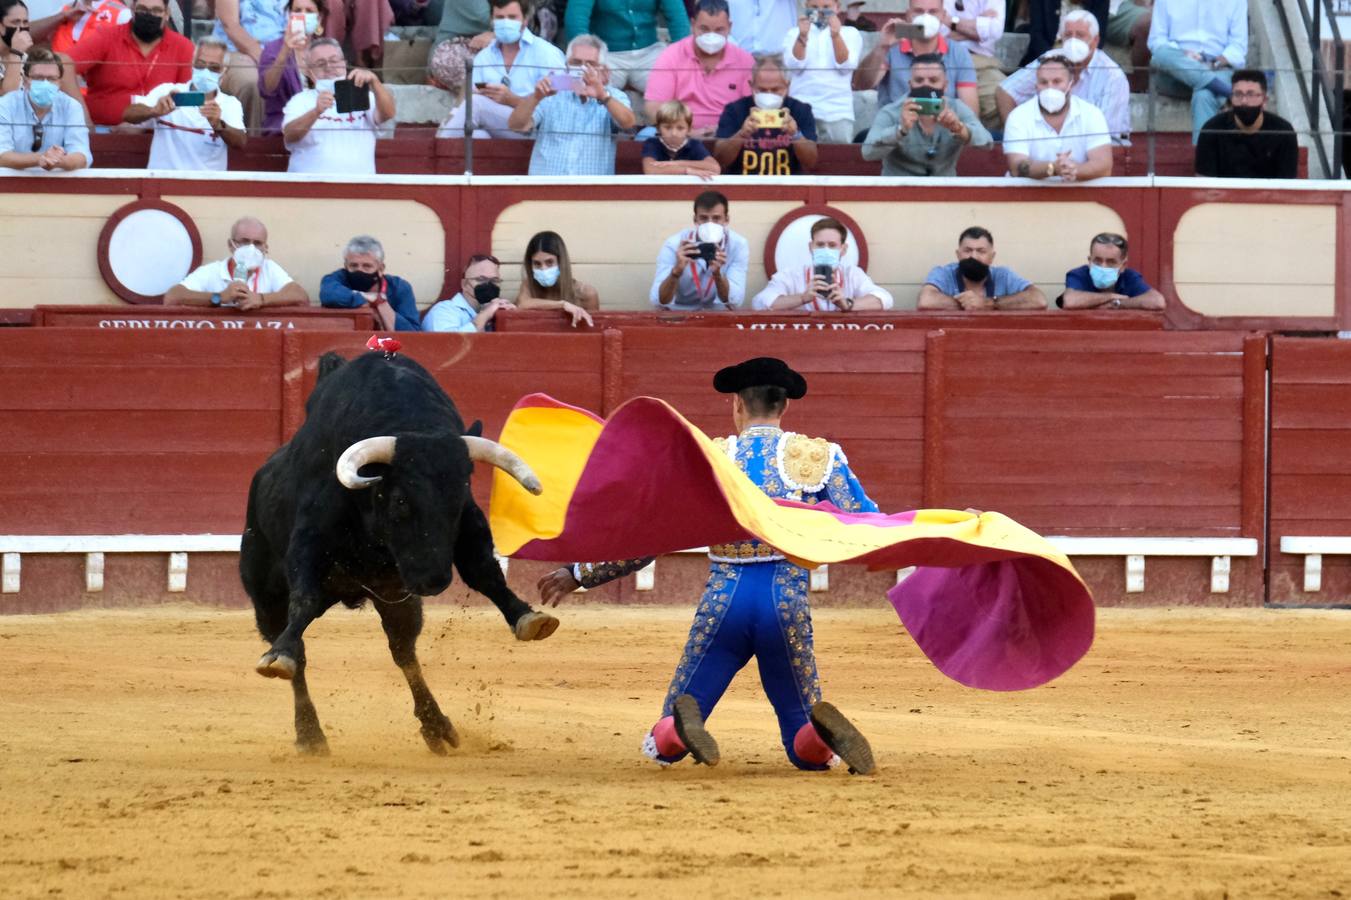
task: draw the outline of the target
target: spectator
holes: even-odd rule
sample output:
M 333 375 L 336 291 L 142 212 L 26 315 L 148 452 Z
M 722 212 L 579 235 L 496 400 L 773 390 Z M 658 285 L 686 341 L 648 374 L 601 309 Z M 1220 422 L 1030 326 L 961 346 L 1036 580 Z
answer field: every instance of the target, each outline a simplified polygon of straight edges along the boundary
M 691 36 L 671 44 L 659 57 L 650 76 L 645 96 L 646 114 L 649 120 L 655 120 L 659 106 L 672 100 L 682 101 L 692 113 L 693 133 L 696 138 L 713 137 L 719 117 L 727 104 L 750 93 L 750 75 L 754 60 L 749 53 L 728 41 L 731 23 L 727 0 L 697 0 L 691 22 Z
M 474 56 L 472 77 L 475 94 L 472 103 L 457 107 L 438 132 L 439 137 L 464 137 L 466 114 L 471 115 L 475 137 L 522 138 L 508 124 L 511 111 L 534 92 L 537 82 L 549 73 L 565 70 L 565 57 L 561 51 L 526 28 L 524 0 L 490 0 L 494 40 Z
M 1047 301 L 1040 289 L 1008 268 L 994 265 L 995 253 L 992 234 L 985 228 L 975 226 L 966 229 L 960 234 L 956 254 L 957 262 L 932 268 L 919 294 L 917 307 L 921 310 L 993 310 L 1046 309 Z
M 1006 0 L 945 0 L 944 11 L 949 41 L 960 42 L 968 49 L 978 82 L 979 109 L 971 110 L 978 113 L 982 124 L 991 129 L 998 129 L 1002 127 L 995 94 L 1004 76 L 998 60 L 996 45 L 1005 32 L 1006 14 Z
M 798 0 L 728 0 L 732 28 L 730 38 L 736 46 L 754 55 L 776 54 L 782 51 L 784 33 L 793 27 L 797 17 Z
M 14 90 L 0 98 L 0 167 L 39 171 L 70 171 L 87 167 L 92 163 L 88 128 L 83 107 L 59 88 L 65 65 L 57 56 L 45 48 L 37 47 L 29 51 L 22 68 L 27 84 L 25 90 Z
M 846 23 L 854 27 L 860 32 L 877 32 L 879 29 L 873 21 L 863 14 L 864 8 L 867 4 L 867 0 L 847 0 L 845 16 Z
M 684 310 L 709 309 L 735 309 L 743 304 L 749 260 L 749 245 L 745 238 L 731 230 L 727 197 L 715 191 L 705 191 L 694 199 L 694 228 L 678 232 L 665 241 L 658 256 L 656 271 L 649 298 L 656 307 Z
M 1044 55 L 1055 43 L 1063 0 L 1027 0 L 1029 43 L 1019 67 L 1026 66 Z M 1109 0 L 1070 0 L 1070 5 L 1086 9 L 1098 19 L 1099 31 L 1106 31 L 1108 20 Z
M 1066 291 L 1056 300 L 1057 306 L 1068 309 L 1133 309 L 1162 310 L 1165 306 L 1165 299 L 1162 294 L 1148 285 L 1138 271 L 1126 267 L 1128 247 L 1125 237 L 1112 233 L 1100 233 L 1091 240 L 1088 265 L 1080 266 L 1066 273 Z
M 512 111 L 507 123 L 514 129 L 527 134 L 533 130 L 536 137 L 527 174 L 552 176 L 573 175 L 613 175 L 615 164 L 614 132 L 634 127 L 635 119 L 627 94 L 622 89 L 611 87 L 605 43 L 592 35 L 578 35 L 568 44 L 566 61 L 571 88 L 555 91 L 549 74 L 540 79 L 533 93 Z
M 1085 10 L 1076 10 L 1064 16 L 1061 25 L 1062 48 L 1048 52 L 1047 56 L 1062 56 L 1070 61 L 1073 78 L 1073 95 L 1090 103 L 1102 111 L 1114 143 L 1128 144 L 1131 130 L 1130 91 L 1128 80 L 1116 62 L 1100 48 L 1097 19 Z M 999 85 L 997 103 L 1001 120 L 1006 121 L 1015 107 L 1033 98 L 1037 91 L 1036 78 L 1038 62 L 1016 71 Z
M 244 217 L 232 224 L 228 246 L 232 254 L 225 259 L 201 265 L 165 294 L 164 304 L 239 308 L 243 312 L 270 306 L 302 305 L 310 302 L 305 289 L 292 280 L 282 267 L 268 257 L 268 233 L 262 222 L 252 217 Z
M 70 54 L 77 43 L 91 35 L 107 27 L 128 24 L 132 18 L 131 10 L 119 0 L 76 0 L 76 2 L 63 6 L 58 14 L 51 19 L 56 19 L 50 35 L 38 34 L 39 39 L 50 39 L 51 49 L 59 54 Z M 42 23 L 33 23 L 38 27 Z
M 976 71 L 965 43 L 949 40 L 941 34 L 941 18 L 944 14 L 943 0 L 911 0 L 905 19 L 889 20 L 882 29 L 879 45 L 865 56 L 854 75 L 853 86 L 855 90 L 877 89 L 877 101 L 880 107 L 896 101 L 907 92 L 910 79 L 910 68 L 915 57 L 936 53 L 942 57 L 949 81 L 947 96 L 959 99 L 972 111 L 980 109 Z M 908 23 L 923 29 L 923 37 L 897 41 L 896 26 Z
M 863 159 L 882 161 L 882 175 L 887 176 L 927 176 L 954 177 L 957 173 L 957 160 L 966 146 L 985 147 L 992 145 L 992 137 L 968 107 L 959 99 L 945 97 L 947 81 L 941 58 L 935 54 L 915 59 L 910 70 L 910 89 L 907 95 L 879 110 L 862 148 Z M 935 115 L 922 110 L 916 98 L 925 98 L 942 104 L 942 110 Z
M 598 311 L 599 297 L 595 287 L 573 279 L 568 252 L 561 236 L 551 230 L 534 234 L 528 242 L 523 262 L 521 283 L 515 303 L 521 309 L 557 309 L 569 316 L 574 327 L 581 321 L 590 326 L 593 321 L 588 311 Z
M 287 0 L 286 9 L 288 16 L 292 14 L 304 16 L 304 34 L 297 34 L 289 29 L 280 37 L 263 45 L 258 63 L 260 74 L 258 89 L 262 104 L 261 128 L 268 134 L 280 133 L 285 105 L 305 88 L 299 65 L 311 42 L 323 35 L 322 23 L 327 7 L 326 0 Z
M 467 67 L 477 53 L 489 46 L 494 39 L 488 0 L 452 0 L 443 3 L 442 14 L 434 45 L 429 55 L 428 70 L 432 81 L 450 92 L 453 102 L 462 99 Z
M 195 50 L 193 44 L 181 35 L 165 30 L 169 19 L 167 0 L 134 0 L 132 21 L 126 25 L 103 28 L 79 42 L 70 54 L 75 66 L 66 66 L 67 93 L 75 91 L 74 75 L 85 77 L 87 106 L 95 126 L 112 126 L 122 123 L 124 113 L 135 95 L 144 95 L 159 84 L 188 82 L 192 76 L 192 66 Z
M 817 134 L 812 107 L 788 95 L 789 87 L 788 75 L 778 56 L 762 56 L 754 62 L 752 80 L 753 94 L 727 104 L 719 120 L 714 156 L 725 174 L 766 175 L 795 175 L 815 168 L 818 157 Z M 785 110 L 780 121 L 753 110 L 772 111 Z
M 1162 94 L 1190 98 L 1193 126 L 1193 143 L 1197 142 L 1201 127 L 1217 114 L 1232 92 L 1231 71 L 1245 64 L 1248 40 L 1248 0 L 1156 0 L 1148 40 L 1148 48 L 1152 54 L 1151 67 L 1157 90 Z
M 720 173 L 720 166 L 700 140 L 691 136 L 692 114 L 681 101 L 673 100 L 660 105 L 656 111 L 655 122 L 658 134 L 647 139 L 642 145 L 642 162 L 644 174 L 691 175 L 707 180 Z
M 1215 116 L 1204 124 L 1196 149 L 1196 171 L 1198 175 L 1213 177 L 1261 178 L 1297 178 L 1299 153 L 1297 139 L 1291 122 L 1266 110 L 1267 84 L 1266 74 L 1258 70 L 1239 70 L 1233 74 L 1232 108 Z
M 379 67 L 382 61 L 384 40 L 394 22 L 394 13 L 389 0 L 336 0 L 330 6 L 324 24 L 326 34 L 338 41 L 351 47 L 359 66 L 374 68 Z M 462 0 L 447 0 L 452 4 Z
M 1062 56 L 1048 56 L 1042 58 L 1036 74 L 1037 96 L 1013 109 L 1007 121 L 1003 138 L 1003 148 L 1010 174 L 1037 179 L 1058 178 L 1065 182 L 1085 181 L 1112 175 L 1113 157 L 1107 123 L 1102 113 L 1090 103 L 1072 95 L 1073 75 L 1070 63 Z
M 783 41 L 783 59 L 792 80 L 791 92 L 795 98 L 811 107 L 819 139 L 835 143 L 852 143 L 854 136 L 854 111 L 851 79 L 861 57 L 862 37 L 855 28 L 843 25 L 839 12 L 839 0 L 808 0 L 804 15 L 795 27 L 789 30 Z
M 0 94 L 7 94 L 18 89 L 23 82 L 23 64 L 26 54 L 35 44 L 30 25 L 27 5 L 21 0 L 0 0 L 0 79 Z
M 663 12 L 671 40 L 680 40 L 689 36 L 689 22 L 682 0 L 569 0 L 564 17 L 565 32 L 572 38 L 589 33 L 605 42 L 609 49 L 610 85 L 615 91 L 632 90 L 640 97 L 647 88 L 649 73 L 668 44 L 658 39 L 656 28 L 658 7 Z
M 206 38 L 199 42 L 191 82 L 183 84 L 161 84 L 143 96 L 135 96 L 124 114 L 124 121 L 135 124 L 153 120 L 154 126 L 148 168 L 191 171 L 226 171 L 228 167 L 228 147 L 239 149 L 245 145 L 247 137 L 240 101 L 220 89 L 227 53 L 226 44 L 213 38 Z M 205 94 L 205 102 L 199 106 L 177 106 L 174 95 L 189 91 Z
M 874 283 L 862 268 L 842 263 L 848 249 L 846 228 L 833 218 L 826 217 L 818 220 L 811 226 L 809 247 L 812 255 L 812 265 L 785 267 L 774 274 L 766 288 L 754 297 L 752 304 L 755 310 L 806 311 L 874 311 L 891 309 L 894 301 L 891 294 Z
M 1107 44 L 1128 49 L 1130 54 L 1131 71 L 1128 76 L 1132 91 L 1146 93 L 1148 88 L 1148 74 L 1151 56 L 1148 47 L 1148 39 L 1152 18 L 1152 0 L 1110 0 L 1109 16 L 1104 37 Z
M 421 331 L 415 297 L 411 285 L 404 279 L 386 273 L 384 248 L 376 238 L 360 234 L 349 241 L 343 253 L 343 268 L 325 275 L 321 281 L 319 298 L 322 306 L 333 308 L 361 308 L 369 305 L 381 330 Z
M 282 38 L 287 29 L 288 9 L 275 0 L 215 0 L 216 21 L 211 37 L 227 44 L 230 52 L 227 61 L 228 69 L 221 86 L 225 93 L 239 99 L 243 107 L 248 128 L 256 133 L 262 123 L 262 103 L 259 86 L 261 66 L 261 56 L 264 45 Z
M 496 315 L 499 311 L 515 309 L 515 304 L 500 296 L 501 279 L 499 261 L 492 255 L 476 254 L 470 257 L 462 278 L 460 292 L 448 300 L 439 301 L 429 309 L 421 324 L 424 332 L 481 332 L 493 330 Z
M 306 52 L 306 65 L 316 87 L 297 93 L 286 105 L 283 116 L 283 136 L 290 155 L 288 172 L 352 174 L 375 174 L 376 127 L 394 118 L 396 110 L 394 97 L 373 73 L 364 69 L 348 70 L 340 45 L 333 38 L 322 38 L 312 42 Z M 356 88 L 368 88 L 372 99 L 367 110 L 339 113 L 335 107 L 335 83 L 349 78 Z

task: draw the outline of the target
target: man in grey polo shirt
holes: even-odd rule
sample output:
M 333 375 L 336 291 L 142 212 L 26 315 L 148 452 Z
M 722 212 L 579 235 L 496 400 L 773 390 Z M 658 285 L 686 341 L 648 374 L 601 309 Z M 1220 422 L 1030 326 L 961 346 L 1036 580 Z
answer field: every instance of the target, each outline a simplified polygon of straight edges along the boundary
M 1039 288 L 1006 267 L 992 265 L 995 254 L 992 234 L 985 228 L 973 226 L 960 233 L 956 254 L 957 262 L 934 267 L 929 273 L 919 295 L 917 308 L 921 310 L 1038 310 L 1047 308 L 1046 297 Z
M 887 176 L 956 176 L 957 159 L 966 146 L 987 147 L 992 143 L 991 135 L 981 124 L 972 110 L 956 98 L 943 99 L 946 92 L 947 78 L 941 56 L 927 55 L 914 59 L 911 69 L 908 93 L 899 100 L 880 109 L 861 150 L 864 160 L 882 160 L 882 175 Z M 937 115 L 924 110 L 915 99 L 921 98 L 943 104 Z

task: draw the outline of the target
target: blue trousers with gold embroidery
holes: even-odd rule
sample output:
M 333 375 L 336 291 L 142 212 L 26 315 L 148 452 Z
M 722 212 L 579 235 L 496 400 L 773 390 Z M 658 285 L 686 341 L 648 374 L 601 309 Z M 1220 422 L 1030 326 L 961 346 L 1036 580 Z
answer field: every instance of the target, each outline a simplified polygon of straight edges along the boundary
M 778 717 L 783 745 L 791 762 L 801 769 L 818 770 L 827 767 L 804 762 L 793 751 L 794 736 L 807 721 L 811 705 L 821 699 L 819 677 L 814 657 L 807 570 L 785 561 L 735 565 L 714 562 L 686 646 L 666 696 L 662 716 L 670 716 L 675 698 L 685 692 L 695 698 L 706 720 L 734 677 L 753 656 L 757 661 L 763 687 Z M 657 758 L 663 762 L 676 762 L 683 755 Z

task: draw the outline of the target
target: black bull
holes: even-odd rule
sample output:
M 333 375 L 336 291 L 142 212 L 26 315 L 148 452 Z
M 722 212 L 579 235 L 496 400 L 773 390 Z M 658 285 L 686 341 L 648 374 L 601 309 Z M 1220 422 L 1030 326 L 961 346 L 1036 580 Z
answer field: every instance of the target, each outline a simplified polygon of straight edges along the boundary
M 407 679 L 424 740 L 440 755 L 458 745 L 458 735 L 425 684 L 414 648 L 423 623 L 422 597 L 445 591 L 456 569 L 468 587 L 487 596 L 496 605 L 519 640 L 541 640 L 557 629 L 557 619 L 532 609 L 508 588 L 496 559 L 487 519 L 470 494 L 469 480 L 475 459 L 499 466 L 537 493 L 538 481 L 521 460 L 497 444 L 479 437 L 479 423 L 467 431 L 452 401 L 423 367 L 409 359 L 369 353 L 349 362 L 333 353 L 320 358 L 318 385 L 306 404 L 306 420 L 291 441 L 277 450 L 257 472 L 251 485 L 240 559 L 241 579 L 254 604 L 258 629 L 271 646 L 256 665 L 259 674 L 291 680 L 294 692 L 297 746 L 302 752 L 325 753 L 328 745 L 306 686 L 304 630 L 336 602 L 354 608 L 371 599 L 380 618 L 394 660 Z

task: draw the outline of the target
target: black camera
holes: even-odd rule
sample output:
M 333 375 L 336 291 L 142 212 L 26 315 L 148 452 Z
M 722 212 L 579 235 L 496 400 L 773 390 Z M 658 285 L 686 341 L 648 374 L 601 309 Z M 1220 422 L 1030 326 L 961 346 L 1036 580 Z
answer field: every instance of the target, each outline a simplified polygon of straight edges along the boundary
M 707 263 L 711 263 L 715 261 L 718 250 L 718 244 L 710 242 L 699 242 L 697 245 L 698 257 Z
M 829 286 L 833 281 L 835 276 L 835 270 L 832 266 L 821 264 L 813 266 L 813 273 L 815 277 L 825 280 Z M 823 297 L 828 296 L 828 289 L 824 292 L 818 290 L 817 295 Z

